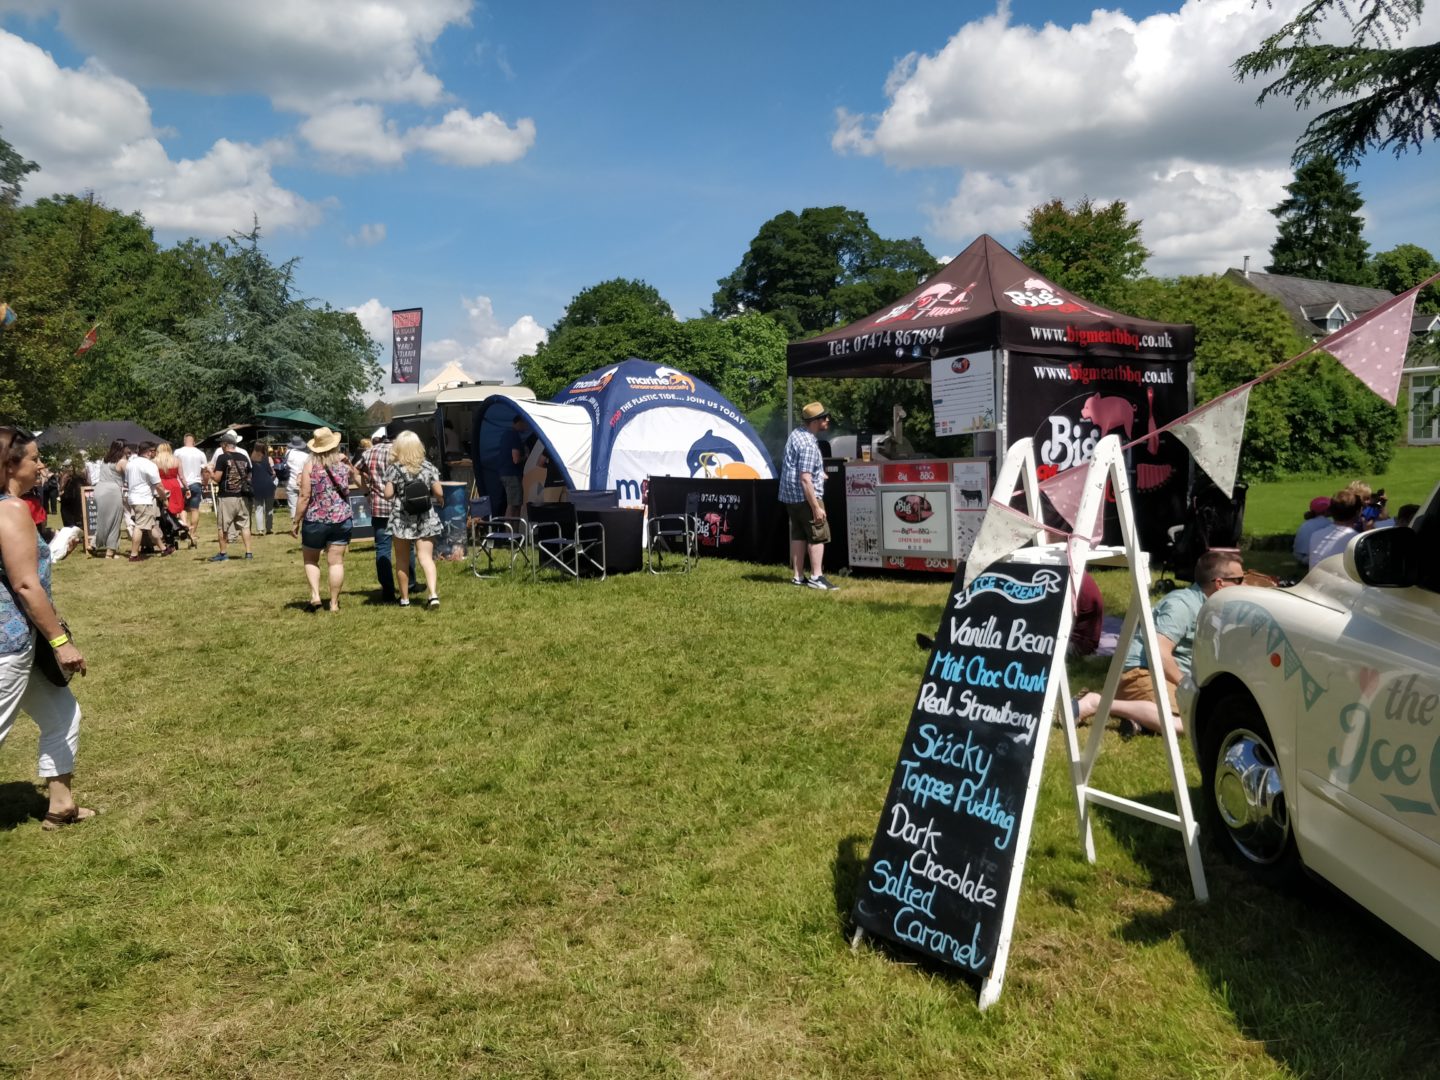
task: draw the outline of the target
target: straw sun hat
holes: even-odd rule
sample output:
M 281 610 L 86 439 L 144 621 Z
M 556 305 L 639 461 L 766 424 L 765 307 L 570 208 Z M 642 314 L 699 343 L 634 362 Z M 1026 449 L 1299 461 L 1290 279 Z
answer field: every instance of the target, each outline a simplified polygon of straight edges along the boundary
M 341 440 L 341 435 L 325 426 L 314 430 L 313 437 L 307 444 L 310 451 L 317 454 L 324 454 L 336 448 Z

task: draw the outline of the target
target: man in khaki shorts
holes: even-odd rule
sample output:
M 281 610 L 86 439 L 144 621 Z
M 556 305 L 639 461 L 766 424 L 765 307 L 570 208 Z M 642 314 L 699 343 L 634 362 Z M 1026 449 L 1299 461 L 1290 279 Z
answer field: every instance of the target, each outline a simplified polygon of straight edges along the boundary
M 169 499 L 161 484 L 159 472 L 154 462 L 158 444 L 148 441 L 140 444 L 138 452 L 130 457 L 125 470 L 128 502 L 134 526 L 131 532 L 132 546 L 129 561 L 138 562 L 142 560 L 141 547 L 145 533 L 151 534 L 156 549 L 163 557 L 173 554 L 175 549 L 165 545 L 159 523 L 159 504 L 156 498 Z
M 825 578 L 822 571 L 824 545 L 830 541 L 830 531 L 823 500 L 825 474 L 817 435 L 829 428 L 829 414 L 820 402 L 811 402 L 801 410 L 801 424 L 792 431 L 786 443 L 780 476 L 779 497 L 788 514 L 792 575 L 791 584 L 824 591 L 835 591 L 839 588 Z M 802 577 L 808 559 L 810 573 Z
M 1192 586 L 1169 593 L 1155 606 L 1153 614 L 1160 654 L 1162 681 L 1174 728 L 1179 733 L 1182 729 L 1176 690 L 1183 678 L 1190 674 L 1195 632 L 1200 611 L 1206 599 L 1222 588 L 1243 583 L 1245 572 L 1238 552 L 1231 550 L 1211 550 L 1197 561 Z M 1125 665 L 1109 714 L 1121 721 L 1122 730 L 1140 728 L 1157 733 L 1161 731 L 1161 718 L 1155 703 L 1156 689 L 1152 667 L 1147 661 L 1142 628 L 1138 627 L 1126 655 Z M 1086 720 L 1098 710 L 1100 694 L 1090 693 L 1076 701 L 1078 719 Z
M 217 486 L 217 519 L 219 552 L 210 558 L 211 563 L 227 561 L 229 534 L 232 528 L 238 528 L 244 547 L 246 560 L 252 559 L 250 522 L 252 509 L 251 464 L 249 456 L 238 451 L 240 436 L 232 429 L 226 431 L 220 438 L 221 447 L 211 466 L 214 482 Z

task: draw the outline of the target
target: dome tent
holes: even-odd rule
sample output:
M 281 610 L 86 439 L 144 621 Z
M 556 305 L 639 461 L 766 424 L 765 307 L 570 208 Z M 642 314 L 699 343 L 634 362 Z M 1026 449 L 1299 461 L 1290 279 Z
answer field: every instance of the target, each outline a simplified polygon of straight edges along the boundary
M 749 479 L 774 477 L 773 462 L 755 430 L 734 405 L 703 381 L 676 369 L 632 358 L 575 380 L 548 403 L 489 397 L 476 408 L 473 451 L 483 489 L 495 500 L 501 439 L 517 413 L 525 418 L 570 490 L 616 489 L 621 506 L 641 506 L 644 480 L 653 475 Z

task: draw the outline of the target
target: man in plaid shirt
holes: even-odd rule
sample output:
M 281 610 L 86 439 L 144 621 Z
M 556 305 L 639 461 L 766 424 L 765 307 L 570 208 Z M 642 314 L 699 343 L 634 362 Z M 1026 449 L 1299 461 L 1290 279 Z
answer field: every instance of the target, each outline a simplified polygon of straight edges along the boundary
M 791 584 L 826 591 L 838 590 L 822 573 L 823 549 L 831 537 L 823 501 L 825 474 L 817 435 L 829 428 L 829 414 L 820 402 L 811 402 L 801 410 L 801 424 L 792 431 L 786 443 L 780 477 L 779 500 L 785 505 L 790 524 Z M 811 574 L 803 576 L 807 557 Z
M 392 540 L 389 524 L 393 500 L 385 498 L 383 476 L 391 461 L 391 446 L 386 427 L 381 427 L 372 434 L 372 446 L 361 455 L 357 465 L 358 471 L 366 481 L 374 530 L 376 574 L 383 602 L 393 602 L 397 599 L 392 564 Z

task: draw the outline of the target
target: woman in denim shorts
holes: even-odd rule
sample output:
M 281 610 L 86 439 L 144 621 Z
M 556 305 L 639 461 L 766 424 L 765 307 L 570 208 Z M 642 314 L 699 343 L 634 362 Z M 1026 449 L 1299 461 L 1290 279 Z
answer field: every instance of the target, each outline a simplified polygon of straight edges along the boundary
M 321 608 L 319 559 L 323 551 L 328 562 L 329 611 L 339 612 L 339 599 L 344 577 L 344 559 L 351 533 L 352 513 L 349 502 L 350 466 L 343 459 L 339 451 L 340 435 L 322 426 L 307 444 L 310 454 L 301 477 L 291 534 L 301 539 L 305 573 L 310 592 L 306 610 L 313 612 Z

